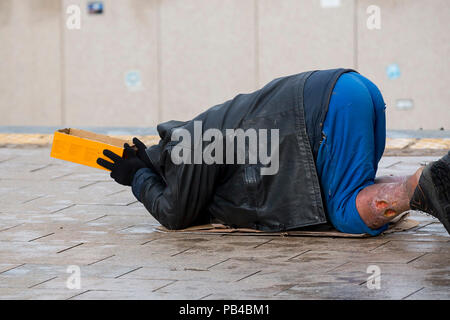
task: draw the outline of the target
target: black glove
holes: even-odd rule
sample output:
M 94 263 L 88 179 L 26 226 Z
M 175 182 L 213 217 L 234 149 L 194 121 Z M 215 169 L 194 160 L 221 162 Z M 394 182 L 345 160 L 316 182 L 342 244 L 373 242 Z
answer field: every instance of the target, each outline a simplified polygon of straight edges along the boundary
M 113 161 L 113 163 L 101 158 L 97 158 L 97 164 L 111 171 L 110 175 L 117 183 L 128 186 L 131 186 L 134 176 L 139 169 L 146 167 L 145 163 L 138 158 L 135 150 L 131 148 L 128 144 L 124 144 L 125 149 L 122 157 L 107 149 L 106 148 L 103 152 L 104 155 Z
M 137 157 L 144 162 L 147 167 L 149 168 L 153 168 L 153 166 L 147 154 L 146 150 L 147 148 L 143 142 L 138 139 L 139 138 L 134 137 L 133 139 L 133 143 L 137 149 Z

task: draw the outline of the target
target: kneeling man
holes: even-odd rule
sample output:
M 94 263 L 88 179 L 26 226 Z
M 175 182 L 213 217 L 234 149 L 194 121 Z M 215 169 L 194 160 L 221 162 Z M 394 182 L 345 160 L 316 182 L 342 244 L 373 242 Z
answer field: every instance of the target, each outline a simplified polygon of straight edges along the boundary
M 259 90 L 249 94 L 241 94 L 222 104 L 216 105 L 189 121 L 171 121 L 158 125 L 160 143 L 148 148 L 136 138 L 132 141 L 138 149 L 126 145 L 123 158 L 106 149 L 103 154 L 112 161 L 99 158 L 96 162 L 111 171 L 111 177 L 121 184 L 131 186 L 135 196 L 160 223 L 169 229 L 182 229 L 190 226 L 217 221 L 233 227 L 243 227 L 266 231 L 280 231 L 330 222 L 340 232 L 377 235 L 387 229 L 387 223 L 403 212 L 412 209 L 424 211 L 438 218 L 450 233 L 450 153 L 439 160 L 404 177 L 385 177 L 375 178 L 378 165 L 384 151 L 386 134 L 385 121 L 385 104 L 382 96 L 375 84 L 355 71 L 346 68 L 306 72 L 276 79 Z

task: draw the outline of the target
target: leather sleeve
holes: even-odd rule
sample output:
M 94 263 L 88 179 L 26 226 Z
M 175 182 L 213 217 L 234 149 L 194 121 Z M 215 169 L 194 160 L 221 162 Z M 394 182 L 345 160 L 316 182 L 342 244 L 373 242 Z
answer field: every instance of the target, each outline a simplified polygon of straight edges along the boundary
M 137 172 L 133 184 L 133 192 L 144 205 L 149 212 L 165 227 L 172 230 L 177 229 L 182 229 L 190 226 L 205 213 L 205 209 L 211 200 L 214 192 L 217 172 L 217 166 L 204 164 L 182 164 L 176 165 L 171 161 L 170 152 L 172 149 L 169 143 L 162 148 L 159 167 L 163 168 L 163 175 L 157 174 L 148 169 L 142 169 Z

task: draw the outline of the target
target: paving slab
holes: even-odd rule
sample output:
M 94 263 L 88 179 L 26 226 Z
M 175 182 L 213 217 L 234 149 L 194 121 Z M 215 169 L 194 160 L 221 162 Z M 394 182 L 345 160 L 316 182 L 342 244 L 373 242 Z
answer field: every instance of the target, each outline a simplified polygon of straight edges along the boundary
M 411 210 L 411 217 L 419 221 L 419 226 L 411 230 L 364 239 L 197 234 L 163 233 L 156 231 L 158 223 L 132 195 L 130 188 L 113 183 L 107 172 L 49 158 L 50 148 L 0 148 L 0 299 L 269 299 L 449 299 L 450 285 L 450 238 L 441 224 L 434 217 Z M 435 160 L 436 156 L 382 157 L 378 176 L 410 174 L 422 165 Z M 367 268 L 377 266 L 381 272 L 380 289 L 369 289 L 367 285 L 371 275 Z M 75 265 L 80 271 L 80 288 L 68 289 L 67 282 Z

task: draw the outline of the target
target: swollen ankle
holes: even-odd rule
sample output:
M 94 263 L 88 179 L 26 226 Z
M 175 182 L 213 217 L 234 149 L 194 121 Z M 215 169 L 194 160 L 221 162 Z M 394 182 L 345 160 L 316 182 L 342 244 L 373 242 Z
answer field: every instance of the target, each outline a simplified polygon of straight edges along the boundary
M 405 181 L 405 190 L 408 196 L 408 199 L 411 200 L 413 196 L 421 176 L 422 172 L 425 167 L 420 167 L 418 170 Z

